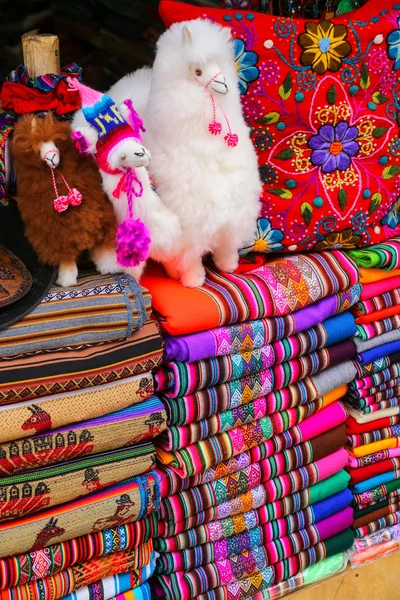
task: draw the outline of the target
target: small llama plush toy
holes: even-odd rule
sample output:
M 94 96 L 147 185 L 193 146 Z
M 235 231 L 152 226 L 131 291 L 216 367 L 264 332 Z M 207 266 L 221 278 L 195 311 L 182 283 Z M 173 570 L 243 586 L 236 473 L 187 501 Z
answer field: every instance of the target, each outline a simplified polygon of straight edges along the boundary
M 147 169 L 151 157 L 149 152 L 143 145 L 141 133 L 144 129 L 143 123 L 130 102 L 127 107 L 130 115 L 130 124 L 124 119 L 111 98 L 84 85 L 75 79 L 69 78 L 69 85 L 80 92 L 83 108 L 75 114 L 72 125 L 74 141 L 80 152 L 93 155 L 98 165 L 102 178 L 104 188 L 113 205 L 119 224 L 117 235 L 117 258 L 121 266 L 135 268 L 140 278 L 146 260 L 149 256 L 154 259 L 162 262 L 165 256 L 169 256 L 176 241 L 180 235 L 179 219 L 161 202 L 151 185 Z

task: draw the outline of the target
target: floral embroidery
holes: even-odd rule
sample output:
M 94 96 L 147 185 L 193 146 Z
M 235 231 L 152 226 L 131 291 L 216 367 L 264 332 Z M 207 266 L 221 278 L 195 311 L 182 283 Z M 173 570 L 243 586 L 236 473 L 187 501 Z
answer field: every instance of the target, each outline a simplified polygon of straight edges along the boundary
M 235 56 L 235 63 L 239 79 L 239 86 L 241 94 L 245 94 L 248 89 L 248 84 L 256 80 L 259 75 L 259 71 L 256 66 L 258 59 L 258 55 L 252 51 L 246 51 L 244 42 L 240 39 L 237 38 L 233 40 Z
M 393 70 L 397 70 L 400 69 L 400 16 L 397 21 L 398 23 L 398 28 L 389 33 L 387 38 L 388 48 L 388 52 L 389 58 L 395 61 L 393 66 Z
M 308 145 L 313 151 L 311 155 L 311 161 L 313 165 L 321 166 L 321 170 L 325 173 L 330 173 L 336 170 L 344 171 L 350 167 L 351 163 L 351 157 L 355 156 L 359 151 L 359 146 L 355 140 L 359 134 L 357 127 L 350 127 L 346 121 L 341 121 L 336 126 L 330 125 L 322 125 L 319 130 L 317 135 L 311 137 L 308 141 Z
M 300 57 L 301 63 L 306 66 L 311 65 L 314 72 L 320 75 L 324 73 L 328 70 L 334 72 L 338 71 L 341 66 L 341 60 L 349 55 L 351 51 L 351 47 L 348 41 L 346 41 L 347 33 L 347 28 L 343 25 L 335 25 L 329 21 L 321 21 L 320 23 L 308 22 L 305 25 L 306 32 L 299 35 L 298 42 L 303 51 Z
M 391 208 L 381 221 L 382 225 L 387 225 L 391 229 L 396 229 L 400 222 L 400 201 L 395 202 Z
M 268 218 L 263 217 L 258 219 L 255 237 L 253 241 L 243 248 L 244 252 L 254 251 L 268 253 L 281 251 L 284 247 L 281 243 L 284 237 L 282 232 L 277 229 L 273 229 Z
M 350 229 L 346 229 L 339 232 L 333 232 L 329 233 L 326 237 L 315 245 L 315 250 L 319 251 L 328 249 L 330 250 L 346 248 L 354 248 L 362 239 L 361 235 L 357 235 Z

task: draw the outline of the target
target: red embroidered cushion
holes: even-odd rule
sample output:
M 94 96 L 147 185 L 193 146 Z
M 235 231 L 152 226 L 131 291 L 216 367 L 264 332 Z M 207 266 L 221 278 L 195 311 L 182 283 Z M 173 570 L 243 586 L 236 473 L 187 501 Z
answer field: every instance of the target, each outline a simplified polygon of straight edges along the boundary
M 290 20 L 257 13 L 207 9 L 169 0 L 161 0 L 160 12 L 165 24 L 202 17 L 211 19 L 232 29 L 244 114 L 252 130 L 251 135 L 258 153 L 263 189 L 263 203 L 256 238 L 247 248 L 266 252 L 284 250 L 297 251 L 338 247 L 348 248 L 373 244 L 400 234 L 399 174 L 400 170 L 400 147 L 398 117 L 400 109 L 400 3 L 394 5 L 393 0 L 371 0 L 363 8 L 329 21 Z

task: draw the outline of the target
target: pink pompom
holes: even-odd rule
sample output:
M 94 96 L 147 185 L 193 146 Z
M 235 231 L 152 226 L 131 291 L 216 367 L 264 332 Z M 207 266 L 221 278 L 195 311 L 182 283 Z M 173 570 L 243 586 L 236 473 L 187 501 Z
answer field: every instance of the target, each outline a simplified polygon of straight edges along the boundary
M 231 133 L 229 133 L 225 135 L 224 140 L 226 144 L 230 147 L 234 147 L 237 146 L 239 139 L 237 134 Z
M 222 129 L 222 124 L 219 122 L 214 120 L 214 121 L 211 122 L 208 127 L 210 133 L 214 135 L 217 135 L 221 133 Z
M 73 206 L 78 206 L 81 204 L 82 200 L 82 194 L 75 188 L 73 188 L 69 190 L 68 197 L 69 203 Z
M 140 219 L 128 219 L 119 225 L 117 233 L 117 248 L 116 248 L 118 264 L 125 267 L 132 267 L 137 266 L 148 258 L 151 239 L 149 230 Z
M 66 211 L 69 205 L 69 203 L 68 196 L 63 195 L 65 196 L 58 196 L 54 201 L 54 206 L 55 210 L 59 213 Z
M 88 152 L 89 147 L 89 143 L 86 137 L 84 137 L 82 133 L 79 131 L 73 131 L 71 136 L 74 143 L 75 147 L 81 155 L 82 154 L 87 154 Z

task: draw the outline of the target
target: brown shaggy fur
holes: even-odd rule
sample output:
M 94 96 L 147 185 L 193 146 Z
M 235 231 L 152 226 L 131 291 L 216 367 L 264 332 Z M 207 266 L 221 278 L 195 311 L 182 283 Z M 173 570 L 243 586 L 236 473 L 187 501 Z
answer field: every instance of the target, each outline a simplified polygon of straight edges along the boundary
M 71 129 L 69 123 L 56 121 L 49 113 L 44 119 L 35 117 L 35 126 L 32 126 L 33 115 L 26 115 L 16 124 L 12 142 L 12 151 L 16 173 L 18 206 L 25 225 L 26 235 L 42 262 L 56 266 L 63 262 L 75 262 L 83 251 L 92 249 L 98 246 L 114 248 L 117 224 L 113 208 L 103 191 L 99 171 L 92 158 L 81 156 L 75 148 L 71 136 Z M 82 195 L 82 204 L 78 207 L 69 206 L 65 212 L 59 213 L 55 210 L 53 204 L 55 197 L 50 169 L 40 156 L 41 145 L 48 141 L 54 142 L 60 152 L 60 165 L 54 169 L 59 195 L 66 195 L 67 191 L 59 173 L 64 176 L 70 187 L 78 189 Z

